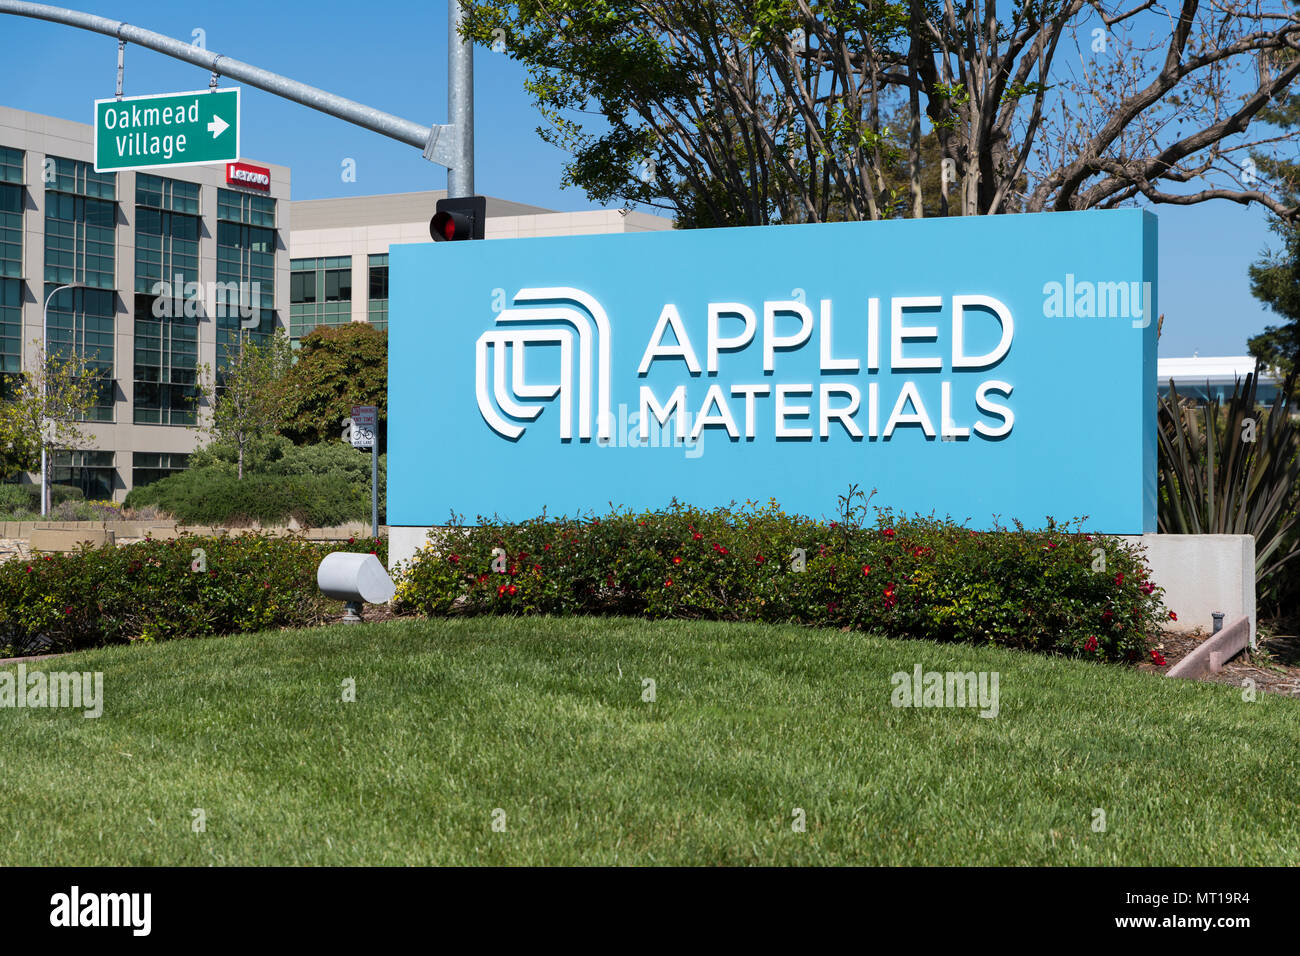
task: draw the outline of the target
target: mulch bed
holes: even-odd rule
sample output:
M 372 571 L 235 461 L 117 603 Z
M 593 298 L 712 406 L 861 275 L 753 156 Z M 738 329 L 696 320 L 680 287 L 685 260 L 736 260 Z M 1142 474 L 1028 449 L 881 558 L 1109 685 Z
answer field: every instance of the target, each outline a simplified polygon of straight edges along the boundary
M 1253 680 L 1258 690 L 1300 698 L 1300 637 L 1292 635 L 1274 635 L 1259 639 L 1259 645 L 1253 652 L 1248 648 L 1228 662 L 1219 673 L 1206 676 L 1203 680 L 1241 687 L 1246 679 Z M 1190 633 L 1165 632 L 1152 646 L 1167 660 L 1167 666 L 1159 667 L 1149 661 L 1138 666 L 1141 670 L 1163 673 L 1188 655 L 1210 636 L 1198 630 Z

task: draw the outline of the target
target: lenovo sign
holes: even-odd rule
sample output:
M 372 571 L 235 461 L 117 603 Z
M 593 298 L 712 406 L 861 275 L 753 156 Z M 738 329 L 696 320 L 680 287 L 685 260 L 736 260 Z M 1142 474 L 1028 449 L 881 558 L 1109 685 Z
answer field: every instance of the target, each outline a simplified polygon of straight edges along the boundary
M 226 179 L 228 184 L 261 190 L 269 192 L 271 180 L 269 169 L 244 163 L 233 162 L 226 164 Z

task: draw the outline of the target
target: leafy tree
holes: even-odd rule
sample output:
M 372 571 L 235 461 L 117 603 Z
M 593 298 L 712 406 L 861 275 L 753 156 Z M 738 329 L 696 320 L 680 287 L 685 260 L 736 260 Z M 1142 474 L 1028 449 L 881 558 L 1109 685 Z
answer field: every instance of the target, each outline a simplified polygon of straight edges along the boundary
M 352 405 L 375 405 L 378 410 L 380 446 L 382 451 L 387 408 L 387 334 L 366 323 L 351 323 L 338 327 L 320 327 L 304 337 L 295 363 L 286 378 L 286 419 L 280 431 L 299 445 L 338 441 L 343 420 L 348 417 Z
M 464 0 L 466 35 L 522 62 L 531 73 L 526 85 L 543 116 L 542 138 L 572 153 L 564 179 L 598 201 L 644 204 L 676 213 L 683 225 L 736 225 L 910 216 L 1107 208 L 1139 200 L 1187 204 L 1217 199 L 1260 204 L 1287 220 L 1298 212 L 1287 198 L 1241 176 L 1240 158 L 1261 143 L 1246 134 L 1259 113 L 1300 74 L 1300 61 L 1282 56 L 1300 43 L 1300 21 L 1281 0 L 1244 7 L 1179 0 L 1170 11 L 1153 9 L 1152 0 L 1012 0 L 1002 6 L 977 0 L 842 3 L 825 0 Z M 934 158 L 924 156 L 924 138 L 935 139 Z M 585 125 L 593 113 L 604 122 L 597 132 Z
M 86 430 L 84 419 L 96 403 L 99 392 L 99 373 L 89 367 L 84 359 L 76 353 L 47 354 L 41 345 L 34 343 L 36 350 L 32 367 L 11 379 L 8 398 L 0 403 L 0 466 L 6 478 L 20 471 L 39 470 L 43 446 L 50 466 L 55 450 L 80 448 L 94 441 L 95 436 Z
M 1249 268 L 1252 294 L 1285 320 L 1282 324 L 1267 326 L 1263 332 L 1248 341 L 1248 351 L 1266 366 L 1289 375 L 1300 357 L 1300 232 L 1295 223 L 1274 216 L 1271 226 L 1283 241 L 1283 249 L 1269 252 Z M 1300 165 L 1294 158 L 1281 156 L 1272 152 L 1254 151 L 1251 156 L 1247 176 L 1266 180 L 1293 205 L 1300 204 Z M 1300 97 L 1292 92 L 1261 113 L 1264 120 L 1285 131 L 1300 130 Z
M 285 378 L 293 359 L 288 339 L 281 329 L 263 344 L 251 340 L 241 331 L 239 346 L 228 350 L 226 366 L 214 377 L 209 377 L 203 391 L 213 412 L 207 427 L 213 443 L 234 447 L 237 477 L 243 480 L 246 461 L 252 452 L 272 441 L 285 419 Z

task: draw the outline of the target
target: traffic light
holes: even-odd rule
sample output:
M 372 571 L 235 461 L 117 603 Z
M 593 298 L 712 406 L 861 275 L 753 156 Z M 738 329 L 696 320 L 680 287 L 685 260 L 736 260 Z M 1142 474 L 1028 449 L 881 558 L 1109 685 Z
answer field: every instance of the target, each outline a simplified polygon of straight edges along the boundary
M 474 239 L 483 239 L 486 214 L 486 198 L 482 196 L 459 198 L 448 198 L 439 200 L 436 205 L 436 213 L 430 224 L 430 234 L 435 241 L 456 241 Z

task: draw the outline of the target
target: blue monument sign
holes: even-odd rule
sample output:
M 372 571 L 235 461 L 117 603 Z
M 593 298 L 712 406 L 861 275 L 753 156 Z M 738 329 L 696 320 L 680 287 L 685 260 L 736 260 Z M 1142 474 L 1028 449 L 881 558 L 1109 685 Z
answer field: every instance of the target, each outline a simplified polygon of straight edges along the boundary
M 450 513 L 514 518 L 666 505 L 673 497 L 701 506 L 774 498 L 790 511 L 829 515 L 851 482 L 876 492 L 873 504 L 950 516 L 977 529 L 1018 519 L 1031 525 L 1086 516 L 1085 527 L 1110 534 L 1155 531 L 1156 218 L 1138 209 L 407 245 L 391 247 L 388 519 L 395 527 L 444 524 Z

